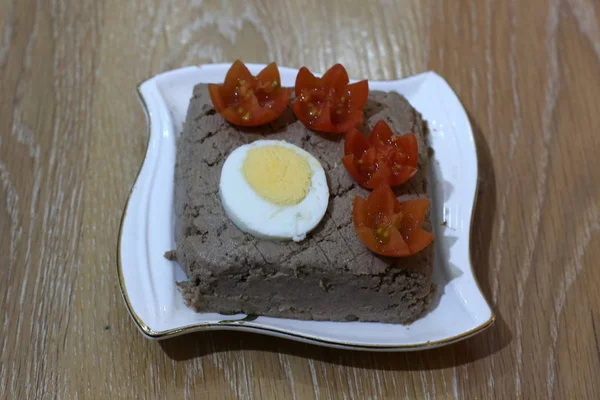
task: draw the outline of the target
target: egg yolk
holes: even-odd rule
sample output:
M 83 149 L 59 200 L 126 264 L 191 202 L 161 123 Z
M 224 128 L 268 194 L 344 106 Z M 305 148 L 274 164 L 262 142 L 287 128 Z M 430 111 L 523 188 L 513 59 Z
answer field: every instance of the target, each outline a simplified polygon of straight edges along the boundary
M 242 167 L 244 177 L 253 190 L 262 198 L 274 204 L 288 206 L 300 203 L 307 195 L 311 187 L 312 171 L 306 159 L 291 149 L 281 146 L 272 145 L 250 149 Z

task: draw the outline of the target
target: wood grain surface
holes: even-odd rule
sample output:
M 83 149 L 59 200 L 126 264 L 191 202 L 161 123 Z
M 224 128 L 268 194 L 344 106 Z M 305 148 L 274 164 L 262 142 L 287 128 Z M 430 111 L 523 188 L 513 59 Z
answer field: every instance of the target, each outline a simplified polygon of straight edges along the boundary
M 319 399 L 445 398 L 460 399 L 600 399 L 600 156 L 600 3 L 596 0 L 399 0 L 193 1 L 129 0 L 0 0 L 0 399 L 230 398 Z M 193 334 L 158 343 L 145 340 L 135 327 L 121 299 L 116 271 L 117 236 L 121 214 L 145 151 L 147 136 L 144 114 L 135 97 L 136 83 L 159 72 L 191 64 L 231 61 L 238 57 L 248 62 L 270 62 L 322 71 L 340 61 L 354 78 L 393 79 L 432 69 L 442 74 L 455 89 L 472 118 L 480 159 L 480 190 L 474 225 L 472 253 L 477 275 L 499 318 L 492 328 L 462 343 L 424 352 L 379 354 L 327 349 L 253 334 L 222 332 Z

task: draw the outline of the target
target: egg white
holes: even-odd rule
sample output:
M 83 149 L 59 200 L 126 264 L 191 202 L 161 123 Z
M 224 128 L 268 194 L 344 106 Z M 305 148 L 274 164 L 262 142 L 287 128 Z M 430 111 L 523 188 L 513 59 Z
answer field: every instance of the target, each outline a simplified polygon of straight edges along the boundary
M 221 173 L 219 191 L 222 204 L 228 218 L 241 230 L 260 238 L 276 240 L 289 240 L 300 241 L 304 239 L 307 233 L 316 227 L 326 213 L 329 197 L 329 192 L 324 170 L 319 161 L 309 153 L 302 149 L 285 141 L 271 140 L 259 140 L 252 143 L 241 146 L 234 150 L 225 161 Z M 306 160 L 312 172 L 311 185 L 306 197 L 298 204 L 290 206 L 279 205 L 269 202 L 258 195 L 247 182 L 242 171 L 244 162 L 250 149 L 273 145 L 285 147 L 295 152 Z

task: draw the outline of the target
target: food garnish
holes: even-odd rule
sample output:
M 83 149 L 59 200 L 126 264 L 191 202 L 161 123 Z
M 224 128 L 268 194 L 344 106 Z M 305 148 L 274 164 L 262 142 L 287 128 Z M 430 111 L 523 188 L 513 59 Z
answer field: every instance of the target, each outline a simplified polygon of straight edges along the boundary
M 296 98 L 291 106 L 296 116 L 307 128 L 324 133 L 345 133 L 363 122 L 363 110 L 367 102 L 369 91 L 366 79 L 349 85 L 349 76 L 344 67 L 340 64 L 336 64 L 325 73 L 322 78 L 315 77 L 306 67 L 301 68 L 297 76 L 295 84 L 295 92 Z
M 400 136 L 395 135 L 389 126 L 384 120 L 380 120 L 375 125 L 368 138 L 356 129 L 351 130 L 345 137 L 344 150 L 345 155 L 342 160 L 346 169 L 355 180 L 362 186 L 369 189 L 373 189 L 383 184 L 397 186 L 409 180 L 417 172 L 418 156 L 418 143 L 415 135 L 411 133 Z
M 410 256 L 419 252 L 429 245 L 433 240 L 433 235 L 421 228 L 429 205 L 429 199 L 421 198 L 400 202 L 396 198 L 389 185 L 381 185 L 371 192 L 367 199 L 357 196 L 353 204 L 353 219 L 355 230 L 361 241 L 372 251 L 383 256 L 398 257 Z
M 233 124 L 243 126 L 258 126 L 266 124 L 278 118 L 287 108 L 291 94 L 291 89 L 281 87 L 280 75 L 276 63 L 272 63 L 265 67 L 256 77 L 252 75 L 244 63 L 238 60 L 233 63 L 227 74 L 223 84 L 209 84 L 208 87 L 211 99 L 216 110 L 224 119 Z

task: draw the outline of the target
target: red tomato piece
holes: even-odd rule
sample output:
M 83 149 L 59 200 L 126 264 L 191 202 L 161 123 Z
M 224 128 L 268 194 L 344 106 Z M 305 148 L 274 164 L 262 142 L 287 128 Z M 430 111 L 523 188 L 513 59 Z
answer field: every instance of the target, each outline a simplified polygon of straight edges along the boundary
M 266 124 L 278 118 L 287 108 L 291 94 L 291 89 L 281 87 L 280 75 L 276 63 L 271 63 L 266 67 L 255 77 L 250 73 L 245 64 L 238 60 L 233 63 L 227 74 L 223 84 L 209 84 L 208 87 L 210 96 L 216 111 L 226 120 L 232 124 L 244 126 L 258 126 Z
M 366 104 L 368 96 L 368 82 L 365 80 L 349 85 L 349 77 L 344 67 L 340 64 L 336 64 L 325 73 L 322 78 L 317 78 L 305 67 L 301 68 L 297 76 L 295 86 L 296 99 L 291 106 L 297 118 L 309 129 L 326 133 L 344 133 L 361 124 L 363 120 L 363 110 Z
M 362 186 L 369 189 L 373 189 L 383 184 L 396 186 L 406 182 L 416 173 L 418 162 L 418 145 L 416 137 L 412 132 L 401 136 L 394 135 L 388 124 L 384 120 L 380 120 L 376 124 L 368 138 L 356 129 L 351 130 L 345 137 L 344 150 L 345 155 L 342 160 L 345 167 L 352 177 Z
M 429 199 L 417 199 L 399 203 L 389 185 L 381 185 L 372 192 L 367 199 L 356 196 L 353 206 L 353 220 L 356 233 L 364 244 L 372 251 L 383 256 L 398 257 L 403 257 L 415 254 L 427 247 L 433 240 L 433 235 L 421 228 L 429 205 Z

